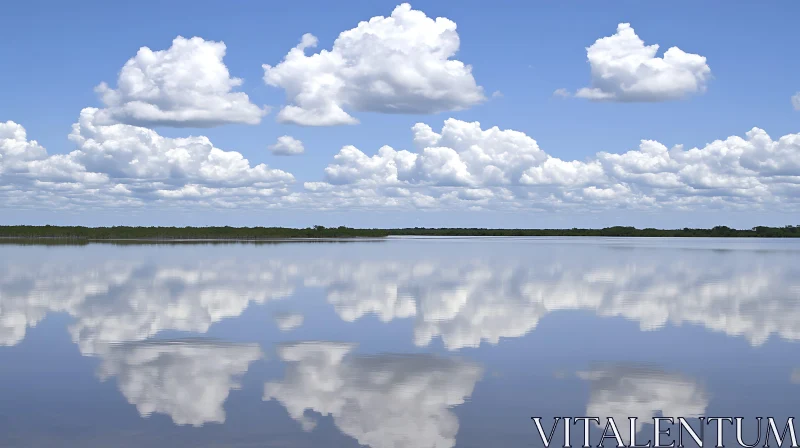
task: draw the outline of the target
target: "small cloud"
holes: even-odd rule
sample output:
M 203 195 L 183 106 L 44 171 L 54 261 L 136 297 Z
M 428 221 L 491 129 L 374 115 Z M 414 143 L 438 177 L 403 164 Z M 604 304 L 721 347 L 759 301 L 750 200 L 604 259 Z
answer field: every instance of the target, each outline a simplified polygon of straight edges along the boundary
M 297 328 L 302 325 L 304 321 L 304 317 L 302 314 L 294 313 L 281 313 L 283 314 L 276 315 L 274 319 L 278 328 L 282 331 L 290 331 Z
M 504 97 L 503 93 L 501 91 L 497 90 L 498 91 L 494 91 L 491 96 L 493 97 L 491 98 L 500 98 Z
M 791 99 L 794 109 L 800 111 L 800 92 L 797 92 Z
M 333 185 L 325 182 L 305 182 L 303 187 L 307 190 L 316 192 L 321 191 L 329 191 L 333 189 Z
M 566 98 L 571 96 L 570 92 L 565 88 L 558 88 L 560 89 L 556 89 L 553 93 L 554 96 L 562 97 Z
M 304 146 L 302 142 L 288 135 L 280 136 L 276 143 L 267 147 L 274 155 L 298 155 L 304 153 Z
M 662 57 L 656 56 L 660 46 L 656 44 L 646 45 L 629 23 L 620 23 L 615 34 L 599 39 L 587 49 L 587 56 L 591 71 L 591 86 L 579 89 L 576 93 L 576 97 L 597 101 L 640 102 L 655 102 L 681 99 L 692 94 L 700 94 L 706 92 L 706 86 L 711 77 L 711 70 L 707 63 L 706 57 L 696 54 L 688 53 L 676 47 L 671 47 L 664 52 Z

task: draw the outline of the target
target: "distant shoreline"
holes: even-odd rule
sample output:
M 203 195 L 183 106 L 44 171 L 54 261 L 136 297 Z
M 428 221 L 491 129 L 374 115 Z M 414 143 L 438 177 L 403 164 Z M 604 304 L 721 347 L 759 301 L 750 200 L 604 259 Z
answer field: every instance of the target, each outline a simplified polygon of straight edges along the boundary
M 523 236 L 562 237 L 566 236 L 611 237 L 679 237 L 684 238 L 701 237 L 724 238 L 800 238 L 800 226 L 770 227 L 761 226 L 750 229 L 735 229 L 724 226 L 718 226 L 708 229 L 663 229 L 626 227 L 621 226 L 598 229 L 497 229 L 475 228 L 429 228 L 361 229 L 345 227 L 330 227 L 316 226 L 304 229 L 276 227 L 133 227 L 127 226 L 99 227 L 47 226 L 0 226 L 0 241 L 80 242 L 159 243 L 165 242 L 176 243 L 253 242 L 317 241 L 382 239 L 391 236 L 460 236 Z

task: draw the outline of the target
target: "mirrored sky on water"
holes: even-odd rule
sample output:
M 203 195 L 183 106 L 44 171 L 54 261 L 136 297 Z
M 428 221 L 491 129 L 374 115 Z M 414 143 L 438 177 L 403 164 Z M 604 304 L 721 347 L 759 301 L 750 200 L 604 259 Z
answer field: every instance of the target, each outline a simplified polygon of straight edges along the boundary
M 40 246 L 0 245 L 0 446 L 130 446 L 431 447 L 542 446 L 530 416 L 591 416 L 650 419 L 654 416 L 791 416 L 800 391 L 800 257 L 800 241 L 738 239 L 495 238 L 392 238 L 382 241 L 336 243 Z

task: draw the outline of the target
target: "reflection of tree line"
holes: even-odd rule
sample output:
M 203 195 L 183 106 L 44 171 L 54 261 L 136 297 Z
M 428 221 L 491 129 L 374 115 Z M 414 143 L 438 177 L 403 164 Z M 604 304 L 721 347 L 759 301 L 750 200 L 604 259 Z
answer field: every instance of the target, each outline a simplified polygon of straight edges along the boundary
M 133 239 L 129 240 L 105 239 L 96 240 L 76 238 L 41 237 L 29 238 L 13 238 L 0 237 L 0 245 L 25 246 L 86 246 L 92 244 L 104 244 L 116 246 L 152 246 L 175 245 L 211 245 L 215 246 L 228 245 L 281 245 L 290 243 L 315 244 L 342 244 L 354 242 L 379 242 L 384 240 L 378 238 L 370 239 L 361 238 L 357 240 L 353 239 L 321 238 L 296 238 L 254 239 L 249 240 L 241 239 L 192 239 L 188 240 L 166 239 Z

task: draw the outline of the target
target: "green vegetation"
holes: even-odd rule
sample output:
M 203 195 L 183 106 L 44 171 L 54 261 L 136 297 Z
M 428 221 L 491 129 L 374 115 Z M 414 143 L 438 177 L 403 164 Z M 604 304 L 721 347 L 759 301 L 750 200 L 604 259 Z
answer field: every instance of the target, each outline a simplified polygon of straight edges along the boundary
M 734 229 L 724 226 L 717 226 L 711 229 L 696 229 L 688 228 L 667 230 L 651 228 L 639 229 L 632 227 L 617 226 L 600 229 L 582 229 L 578 228 L 566 229 L 490 229 L 468 228 L 442 228 L 438 229 L 424 228 L 389 229 L 388 234 L 393 235 L 448 236 L 584 236 L 607 237 L 731 237 L 792 238 L 800 237 L 800 226 L 772 227 L 760 226 L 745 230 Z
M 232 239 L 128 239 L 123 240 L 113 239 L 101 239 L 97 240 L 87 239 L 55 238 L 30 238 L 0 237 L 0 245 L 29 246 L 84 246 L 92 244 L 105 244 L 117 246 L 168 245 L 210 245 L 214 246 L 225 245 L 239 245 L 243 244 L 256 245 L 311 244 L 344 244 L 357 241 L 380 243 L 385 240 L 378 238 L 363 238 L 359 239 L 341 238 L 313 239 L 297 238 L 240 240 Z
M 272 227 L 132 227 L 125 226 L 105 227 L 49 226 L 0 226 L 0 238 L 35 239 L 108 240 L 158 240 L 162 241 L 189 240 L 255 240 L 301 238 L 376 238 L 388 236 L 388 231 L 377 229 L 356 229 L 344 227 L 328 228 L 321 226 L 303 229 Z
M 666 230 L 650 228 L 642 229 L 621 226 L 598 229 L 491 229 L 469 228 L 421 228 L 383 229 L 355 229 L 342 226 L 331 228 L 320 226 L 302 229 L 271 227 L 133 227 L 126 226 L 110 227 L 18 226 L 0 226 L 0 238 L 10 239 L 63 241 L 68 239 L 70 243 L 93 241 L 114 241 L 137 240 L 172 242 L 183 240 L 248 241 L 294 239 L 382 238 L 388 236 L 587 236 L 614 237 L 734 237 L 791 238 L 800 237 L 800 226 L 772 227 L 761 226 L 745 230 L 734 229 L 724 226 L 718 226 L 711 229 L 682 229 Z

